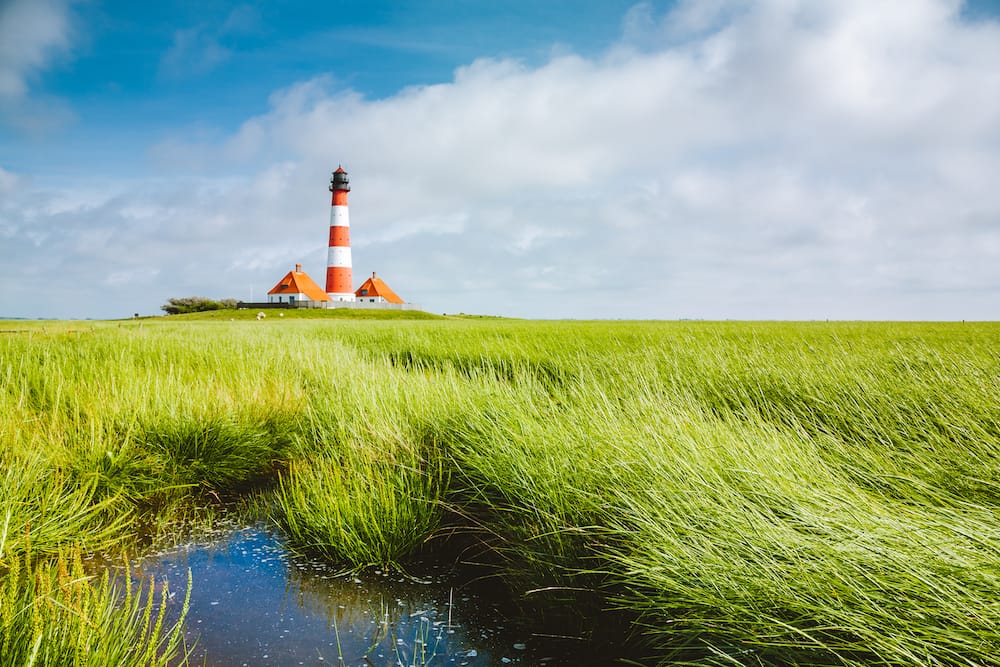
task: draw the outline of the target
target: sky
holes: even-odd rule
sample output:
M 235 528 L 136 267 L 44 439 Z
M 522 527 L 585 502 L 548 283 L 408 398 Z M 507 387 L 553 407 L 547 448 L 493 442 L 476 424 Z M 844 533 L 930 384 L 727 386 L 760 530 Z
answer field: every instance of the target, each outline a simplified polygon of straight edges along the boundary
M 376 271 L 403 298 L 432 312 L 579 319 L 1000 320 L 1000 0 L 915 0 L 597 0 L 239 2 L 0 0 L 0 317 L 111 318 L 158 314 L 168 298 L 190 296 L 260 300 L 297 262 L 322 285 L 326 268 L 331 172 L 341 164 L 349 173 L 354 283 Z

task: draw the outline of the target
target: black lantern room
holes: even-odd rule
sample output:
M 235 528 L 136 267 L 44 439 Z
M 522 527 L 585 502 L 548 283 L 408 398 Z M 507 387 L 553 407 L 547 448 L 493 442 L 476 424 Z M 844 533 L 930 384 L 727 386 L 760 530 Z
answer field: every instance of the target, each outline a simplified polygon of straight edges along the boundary
M 350 191 L 349 179 L 346 171 L 340 166 L 333 172 L 330 183 L 330 191 Z

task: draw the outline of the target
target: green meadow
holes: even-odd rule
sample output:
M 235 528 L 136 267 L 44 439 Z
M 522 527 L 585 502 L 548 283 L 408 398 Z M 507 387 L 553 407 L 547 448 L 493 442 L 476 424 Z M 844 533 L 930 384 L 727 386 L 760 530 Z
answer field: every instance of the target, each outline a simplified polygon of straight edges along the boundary
M 1000 665 L 1000 323 L 549 322 L 405 316 L 368 320 L 270 313 L 262 322 L 223 314 L 115 322 L 0 322 L 0 664 L 166 665 L 182 657 L 181 626 L 163 622 L 165 592 L 91 575 L 82 562 L 93 551 L 124 559 L 135 552 L 137 536 L 168 532 L 181 522 L 209 520 L 216 498 L 252 497 L 252 507 L 284 531 L 295 548 L 353 569 L 374 565 L 404 569 L 414 556 L 469 559 L 502 583 L 538 628 L 622 646 L 638 665 Z

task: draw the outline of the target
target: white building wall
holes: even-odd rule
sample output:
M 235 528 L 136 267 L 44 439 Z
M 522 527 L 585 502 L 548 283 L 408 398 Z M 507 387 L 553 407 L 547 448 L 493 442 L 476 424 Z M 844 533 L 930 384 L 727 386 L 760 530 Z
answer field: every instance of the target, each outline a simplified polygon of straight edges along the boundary
M 304 293 L 287 293 L 283 294 L 268 294 L 268 303 L 289 303 L 290 301 L 289 297 L 295 297 L 294 302 L 310 301 L 309 297 Z

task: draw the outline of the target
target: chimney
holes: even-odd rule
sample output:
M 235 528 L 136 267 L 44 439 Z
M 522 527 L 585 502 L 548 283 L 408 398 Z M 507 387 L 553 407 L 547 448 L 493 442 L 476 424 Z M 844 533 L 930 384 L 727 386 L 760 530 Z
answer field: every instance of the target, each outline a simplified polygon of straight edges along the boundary
M 372 279 L 375 279 L 376 277 L 376 272 L 373 271 L 372 274 Z
M 302 271 L 302 266 L 300 263 L 296 263 L 298 264 L 295 264 L 295 273 L 301 273 Z

